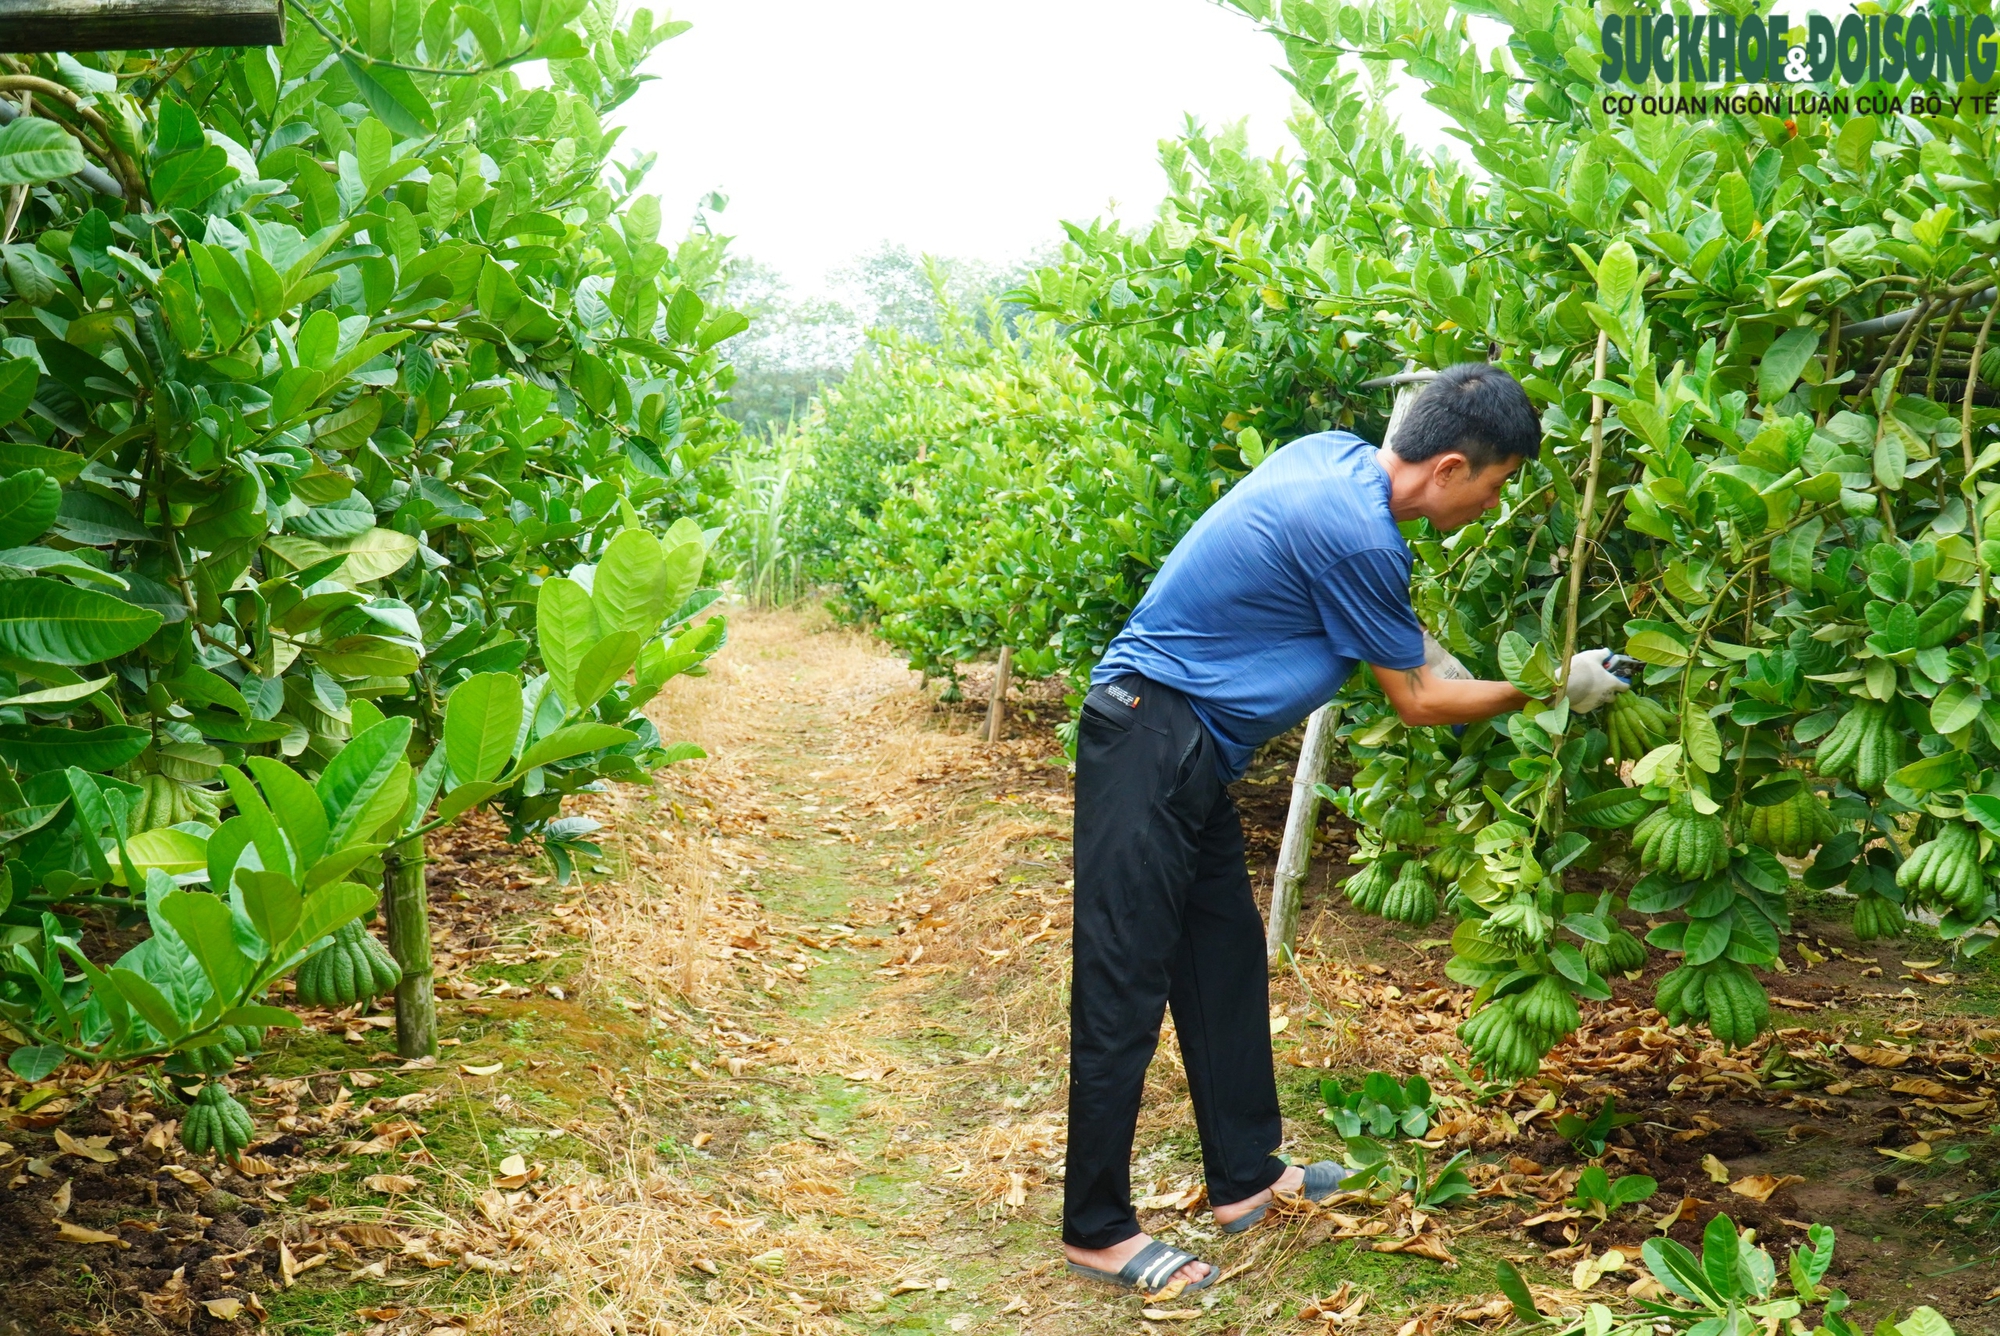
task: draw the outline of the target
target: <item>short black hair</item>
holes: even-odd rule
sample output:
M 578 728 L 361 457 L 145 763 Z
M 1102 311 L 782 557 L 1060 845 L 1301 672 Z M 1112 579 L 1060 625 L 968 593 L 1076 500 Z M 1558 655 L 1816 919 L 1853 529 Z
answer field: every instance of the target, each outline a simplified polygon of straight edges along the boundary
M 1466 362 L 1443 368 L 1411 404 L 1391 443 L 1394 453 L 1405 462 L 1418 463 L 1452 450 L 1464 454 L 1476 471 L 1518 457 L 1535 457 L 1539 452 L 1541 429 L 1537 414 L 1520 383 L 1500 367 L 1484 362 Z

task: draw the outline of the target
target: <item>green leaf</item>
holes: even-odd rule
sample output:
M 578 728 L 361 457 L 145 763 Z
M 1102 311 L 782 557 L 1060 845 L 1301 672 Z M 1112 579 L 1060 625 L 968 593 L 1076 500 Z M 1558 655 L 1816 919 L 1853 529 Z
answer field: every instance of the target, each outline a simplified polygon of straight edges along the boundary
M 205 871 L 207 859 L 207 838 L 168 826 L 129 835 L 125 841 L 125 856 L 140 875 L 155 868 L 173 877 L 187 876 Z M 128 880 L 124 866 L 113 867 L 111 879 L 114 885 L 127 886 Z
M 640 647 L 640 637 L 630 630 L 604 636 L 586 651 L 576 668 L 573 680 L 573 710 L 579 713 L 589 709 L 632 667 Z
M 24 774 L 71 768 L 98 773 L 113 771 L 139 755 L 151 741 L 150 730 L 117 724 L 92 730 L 33 725 L 0 725 L 0 757 Z
M 405 73 L 375 66 L 373 71 L 354 57 L 343 52 L 338 55 L 339 63 L 370 110 L 397 135 L 406 139 L 422 137 L 434 128 L 434 117 L 426 101 Z
M 1686 757 L 1701 769 L 1712 774 L 1720 769 L 1723 756 L 1722 742 L 1714 720 L 1691 701 L 1683 720 L 1682 737 Z
M 1854 175 L 1864 175 L 1870 165 L 1871 149 L 1877 134 L 1875 117 L 1857 116 L 1847 120 L 1836 139 L 1834 149 L 1835 159 L 1843 169 Z
M 574 708 L 573 686 L 575 671 L 588 646 L 598 639 L 591 596 L 579 583 L 561 577 L 544 580 L 538 593 L 536 627 L 538 647 L 553 684 L 564 703 Z
M 1768 405 L 1774 404 L 1790 391 L 1818 349 L 1820 338 L 1818 330 L 1808 327 L 1787 330 L 1776 338 L 1759 363 L 1758 378 L 1758 393 L 1760 402 Z
M 1888 491 L 1900 491 L 1903 486 L 1908 459 L 1907 452 L 1901 433 L 1885 429 L 1878 435 L 1873 454 L 1873 472 L 1877 482 Z
M 492 781 L 471 781 L 456 786 L 444 795 L 437 805 L 436 818 L 443 821 L 450 821 L 507 788 L 507 783 Z
M 451 692 L 446 705 L 444 732 L 447 761 L 453 774 L 461 781 L 491 781 L 505 768 L 520 734 L 523 700 L 521 682 L 513 675 L 495 672 L 474 675 Z
M 1531 642 L 1518 632 L 1510 630 L 1502 636 L 1498 648 L 1498 659 L 1503 672 L 1514 686 L 1533 697 L 1545 698 L 1555 690 L 1555 682 L 1548 661 L 1548 652 L 1543 644 Z
M 234 766 L 223 765 L 221 774 L 235 804 L 249 843 L 255 848 L 260 864 L 265 870 L 291 875 L 295 870 L 291 854 L 272 812 L 247 775 Z
M 1632 635 L 1627 641 L 1626 654 L 1649 664 L 1672 667 L 1686 663 L 1690 655 L 1687 646 L 1666 632 L 1657 630 L 1645 630 Z
M 1700 1263 L 1685 1246 L 1671 1239 L 1652 1238 L 1642 1246 L 1642 1258 L 1656 1281 L 1683 1298 L 1697 1304 L 1718 1308 L 1723 1307 L 1724 1299 L 1711 1285 Z
M 127 1004 L 158 1032 L 163 1040 L 170 1043 L 188 1031 L 190 1018 L 183 1018 L 165 994 L 147 978 L 128 968 L 114 966 L 108 972 L 108 977 Z
M 1716 202 L 1724 224 L 1730 235 L 1739 240 L 1748 239 L 1758 220 L 1753 196 L 1747 180 L 1740 172 L 1732 171 L 1721 177 L 1716 184 Z
M 1793 588 L 1810 591 L 1814 583 L 1814 554 L 1825 527 L 1822 520 L 1815 516 L 1773 541 L 1770 551 L 1769 566 L 1772 574 Z
M 607 545 L 592 576 L 591 602 L 600 636 L 625 631 L 644 637 L 655 634 L 670 608 L 668 601 L 668 572 L 666 556 L 657 537 L 641 529 L 622 530 Z
M 340 573 L 342 579 L 357 584 L 383 579 L 402 569 L 418 553 L 419 543 L 415 537 L 389 529 L 372 528 L 354 537 L 327 541 L 324 546 L 328 552 L 348 554 Z
M 295 867 L 302 869 L 311 867 L 325 854 L 329 835 L 326 812 L 314 787 L 288 766 L 270 757 L 251 756 L 245 762 L 259 782 L 272 812 L 291 850 Z
M 308 946 L 370 910 L 380 897 L 379 891 L 353 882 L 342 881 L 327 885 L 307 896 L 302 907 L 299 925 L 276 955 L 282 958 Z
M 228 907 L 216 895 L 176 890 L 160 898 L 157 912 L 169 923 L 209 980 L 217 997 L 231 1003 L 240 997 L 250 974 L 251 964 L 238 949 Z
M 537 767 L 590 752 L 620 746 L 635 740 L 637 735 L 627 730 L 596 722 L 582 722 L 565 726 L 530 746 L 520 759 L 514 773 L 520 774 Z
M 52 580 L 18 579 L 0 581 L 0 655 L 33 662 L 74 666 L 94 664 L 124 654 L 146 642 L 162 622 L 161 615 L 103 593 Z
M 1979 689 L 1974 685 L 1961 679 L 1950 682 L 1941 690 L 1931 705 L 1930 716 L 1933 729 L 1942 734 L 1950 734 L 1973 723 L 1979 716 L 1982 706 Z
M 228 1009 L 218 1020 L 220 1025 L 257 1028 L 302 1028 L 303 1020 L 293 1012 L 280 1007 L 253 1004 Z
M 1958 782 L 1967 769 L 1970 759 L 1965 752 L 1950 749 L 1935 756 L 1924 758 L 1903 767 L 1894 774 L 1893 780 L 1920 794 L 1949 787 Z
M 393 806 L 378 816 L 383 791 L 392 785 L 400 767 L 407 772 L 409 764 L 403 758 L 411 734 L 412 720 L 399 716 L 385 720 L 353 737 L 324 769 L 316 786 L 329 824 L 329 848 L 336 851 L 372 836 L 399 809 L 406 795 L 395 793 Z
M 303 900 L 299 889 L 292 879 L 276 872 L 245 869 L 237 874 L 237 884 L 240 890 L 245 911 L 272 952 L 291 937 L 298 927 L 302 910 Z
M 38 469 L 31 469 L 13 475 L 0 484 L 0 549 L 29 544 L 48 530 L 60 511 L 62 490 L 54 478 Z
M 61 703 L 87 698 L 113 683 L 116 678 L 108 676 L 67 685 L 47 688 L 0 700 L 0 707 L 19 705 Z
M 89 165 L 77 140 L 54 121 L 37 116 L 21 116 L 0 129 L 0 186 L 32 185 L 74 175 Z
M 1737 1264 L 1738 1236 L 1735 1224 L 1727 1215 L 1720 1214 L 1710 1219 L 1703 1231 L 1702 1269 L 1713 1291 L 1724 1299 L 1735 1299 L 1743 1296 Z
M 40 377 L 39 368 L 32 358 L 16 357 L 0 362 L 0 427 L 8 424 L 24 413 L 32 402 Z

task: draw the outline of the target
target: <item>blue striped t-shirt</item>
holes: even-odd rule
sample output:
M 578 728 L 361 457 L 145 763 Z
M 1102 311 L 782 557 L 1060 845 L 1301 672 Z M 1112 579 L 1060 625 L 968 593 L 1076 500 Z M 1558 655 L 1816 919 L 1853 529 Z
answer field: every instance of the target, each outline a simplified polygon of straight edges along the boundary
M 1092 675 L 1094 685 L 1134 672 L 1183 692 L 1218 743 L 1231 779 L 1243 774 L 1257 746 L 1293 726 L 1334 695 L 1359 662 L 1406 670 L 1424 662 L 1422 631 L 1408 600 L 1412 556 L 1389 511 L 1389 480 L 1374 457 L 1377 447 L 1345 431 L 1303 437 L 1278 450 L 1205 513 L 1167 557 L 1154 581 Z

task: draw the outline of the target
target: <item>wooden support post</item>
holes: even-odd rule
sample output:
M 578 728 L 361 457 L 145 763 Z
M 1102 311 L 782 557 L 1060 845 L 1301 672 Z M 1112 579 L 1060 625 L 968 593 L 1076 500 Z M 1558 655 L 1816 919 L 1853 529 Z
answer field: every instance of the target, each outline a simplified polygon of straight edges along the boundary
M 284 44 L 283 0 L 0 0 L 0 52 L 19 53 L 201 47 L 271 46 Z
M 1267 928 L 1267 952 L 1274 961 L 1294 945 L 1300 908 L 1300 894 L 1309 865 L 1311 843 L 1321 802 L 1314 789 L 1324 779 L 1341 710 L 1335 705 L 1325 705 L 1314 711 L 1308 720 L 1292 789 L 1288 816 L 1274 878 Z
M 428 860 L 423 839 L 419 837 L 393 847 L 384 854 L 384 907 L 389 949 L 404 973 L 396 992 L 397 1048 L 405 1059 L 437 1055 L 437 1017 L 430 941 L 425 867 Z
M 987 742 L 996 742 L 1002 739 L 1005 725 L 1006 697 L 1011 681 L 1011 647 L 1003 647 L 1000 652 L 990 697 L 984 737 Z

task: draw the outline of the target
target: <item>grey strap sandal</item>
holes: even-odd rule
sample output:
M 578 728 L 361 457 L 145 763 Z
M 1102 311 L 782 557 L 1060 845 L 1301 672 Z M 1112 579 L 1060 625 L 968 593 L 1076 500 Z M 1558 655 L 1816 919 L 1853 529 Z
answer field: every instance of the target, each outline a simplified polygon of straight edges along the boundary
M 1067 1262 L 1069 1272 L 1087 1279 L 1153 1295 L 1165 1288 L 1177 1272 L 1190 1263 L 1203 1260 L 1192 1254 L 1153 1239 L 1116 1272 L 1084 1266 L 1074 1262 Z M 1200 1280 L 1187 1285 L 1180 1292 L 1187 1293 L 1205 1288 L 1219 1278 L 1220 1270 L 1212 1263 L 1206 1263 L 1210 1269 Z
M 1299 1194 L 1309 1201 L 1319 1202 L 1333 1195 L 1351 1171 L 1333 1162 L 1321 1161 L 1305 1166 Z M 1262 1220 L 1271 1203 L 1266 1202 L 1232 1221 L 1220 1224 L 1224 1233 L 1233 1234 L 1244 1233 Z

